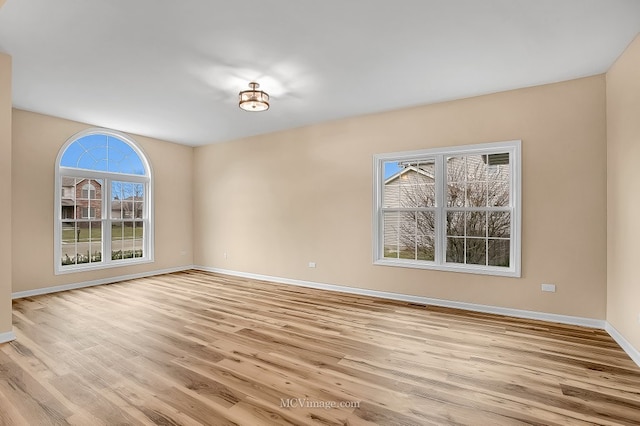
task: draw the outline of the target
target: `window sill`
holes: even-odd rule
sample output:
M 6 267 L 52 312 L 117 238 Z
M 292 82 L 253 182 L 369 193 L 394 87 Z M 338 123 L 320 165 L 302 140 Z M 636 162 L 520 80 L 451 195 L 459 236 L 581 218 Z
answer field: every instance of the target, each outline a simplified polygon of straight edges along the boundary
M 473 274 L 499 276 L 521 278 L 520 272 L 514 268 L 509 268 L 493 267 L 469 265 L 455 264 L 439 265 L 433 262 L 419 261 L 404 259 L 388 259 L 378 259 L 374 261 L 374 265 L 385 266 L 435 270 L 439 271 L 465 273 Z
M 55 275 L 60 275 L 72 273 L 85 272 L 120 267 L 125 267 L 144 264 L 153 263 L 155 259 L 151 258 L 140 258 L 140 259 L 121 261 L 114 261 L 107 263 L 101 263 L 77 265 L 62 267 L 58 266 L 55 271 Z

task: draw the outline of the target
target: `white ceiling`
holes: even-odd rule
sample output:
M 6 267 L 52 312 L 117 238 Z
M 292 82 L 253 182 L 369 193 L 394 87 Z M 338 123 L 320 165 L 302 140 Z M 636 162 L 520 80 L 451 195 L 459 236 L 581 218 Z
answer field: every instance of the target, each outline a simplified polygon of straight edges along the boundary
M 0 12 L 0 50 L 13 56 L 13 101 L 15 107 L 190 145 L 213 143 L 335 119 L 576 78 L 605 72 L 640 30 L 640 0 L 255 0 L 233 1 L 211 0 L 7 0 Z M 261 113 L 247 113 L 237 108 L 237 95 L 254 79 L 272 96 L 271 110 Z

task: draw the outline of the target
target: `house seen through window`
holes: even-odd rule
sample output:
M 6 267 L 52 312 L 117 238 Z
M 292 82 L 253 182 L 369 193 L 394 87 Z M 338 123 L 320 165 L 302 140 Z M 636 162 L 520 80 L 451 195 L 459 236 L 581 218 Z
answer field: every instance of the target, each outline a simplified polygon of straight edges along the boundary
M 56 171 L 56 222 L 55 237 L 56 273 L 115 266 L 153 260 L 152 233 L 151 173 L 148 161 L 132 139 L 116 132 L 99 130 L 89 130 L 72 137 L 62 149 L 58 157 Z

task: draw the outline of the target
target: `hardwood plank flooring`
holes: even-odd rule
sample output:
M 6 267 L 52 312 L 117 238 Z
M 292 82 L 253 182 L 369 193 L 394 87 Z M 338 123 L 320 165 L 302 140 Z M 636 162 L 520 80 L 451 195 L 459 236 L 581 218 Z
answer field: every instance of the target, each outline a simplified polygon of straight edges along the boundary
M 13 301 L 13 321 L 18 340 L 0 346 L 0 425 L 446 425 L 588 425 L 640 425 L 640 370 L 604 331 L 586 328 L 294 287 L 197 271 L 189 271 Z

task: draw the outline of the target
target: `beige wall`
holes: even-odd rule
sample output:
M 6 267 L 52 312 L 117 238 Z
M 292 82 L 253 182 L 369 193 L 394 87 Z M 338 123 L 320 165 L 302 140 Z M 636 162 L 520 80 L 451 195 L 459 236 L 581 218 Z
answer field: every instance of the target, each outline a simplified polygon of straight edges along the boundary
M 296 279 L 558 314 L 604 319 L 606 303 L 606 177 L 605 78 L 601 76 L 369 116 L 353 118 L 195 149 L 194 240 L 195 263 L 203 266 Z M 372 156 L 378 153 L 508 140 L 523 139 L 523 278 L 519 279 L 372 265 Z M 540 283 L 556 283 L 557 294 L 540 292 Z M 318 262 L 316 270 L 307 267 L 308 261 Z
M 12 235 L 11 212 L 11 136 L 12 106 L 11 87 L 12 65 L 10 56 L 0 53 L 0 201 L 0 215 L 1 219 L 0 225 L 0 334 L 10 332 L 12 328 L 11 309 L 11 299 L 12 281 L 11 260 L 12 254 L 11 249 Z
M 638 36 L 608 72 L 606 78 L 607 98 L 608 180 L 608 269 L 607 320 L 615 328 L 640 352 L 640 275 L 636 267 L 640 253 L 640 101 L 640 36 Z
M 54 173 L 55 161 L 60 149 L 67 139 L 90 125 L 14 109 L 13 114 L 13 150 L 12 155 L 13 177 L 13 226 L 16 237 L 13 242 L 13 292 L 17 292 L 74 283 L 190 265 L 193 261 L 192 250 L 193 246 L 192 231 L 193 220 L 192 205 L 192 174 L 193 148 L 139 136 L 131 135 L 147 155 L 153 169 L 155 210 L 155 263 L 89 272 L 54 275 L 53 212 L 54 198 Z

